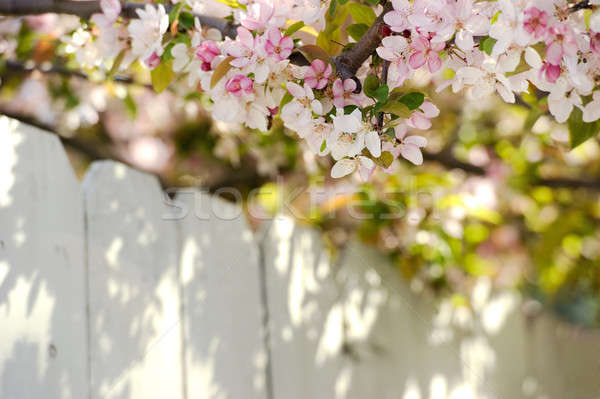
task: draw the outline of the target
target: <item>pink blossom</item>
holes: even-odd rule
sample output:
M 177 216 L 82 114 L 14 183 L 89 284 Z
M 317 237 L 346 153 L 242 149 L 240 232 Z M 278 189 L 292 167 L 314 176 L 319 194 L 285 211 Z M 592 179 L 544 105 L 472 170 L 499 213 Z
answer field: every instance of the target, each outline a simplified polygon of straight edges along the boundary
M 541 78 L 543 75 L 547 81 L 551 83 L 555 83 L 560 75 L 561 71 L 561 69 L 559 65 L 555 65 L 548 62 L 544 62 L 539 72 Z
M 229 64 L 238 68 L 242 68 L 255 61 L 257 56 L 255 55 L 256 40 L 250 31 L 241 26 L 236 29 L 238 34 L 235 41 L 227 41 L 222 44 L 223 54 L 237 58 L 233 60 Z
M 196 50 L 196 56 L 205 63 L 210 64 L 216 56 L 218 56 L 220 53 L 219 49 L 216 43 L 210 40 L 206 40 L 199 45 Z
M 268 55 L 280 61 L 285 59 L 289 57 L 292 51 L 293 47 L 293 40 L 289 37 L 283 36 L 278 28 L 272 28 L 267 31 L 266 36 L 265 49 Z
M 418 129 L 422 130 L 426 130 L 430 128 L 432 124 L 430 119 L 438 116 L 440 112 L 439 110 L 433 103 L 426 101 L 419 107 L 419 111 L 413 113 L 407 122 L 407 126 Z
M 523 23 L 523 29 L 530 34 L 534 34 L 535 38 L 540 38 L 544 36 L 546 32 L 548 24 L 548 14 L 544 11 L 541 10 L 536 7 L 531 7 L 524 11 L 525 19 Z
M 342 82 L 342 79 L 337 79 L 333 85 L 333 93 L 334 97 L 333 104 L 338 108 L 342 108 L 348 105 L 353 104 L 357 106 L 360 106 L 359 96 L 353 94 L 357 87 L 356 82 L 352 79 L 347 79 Z
M 441 60 L 437 52 L 445 48 L 445 43 L 432 43 L 426 38 L 422 36 L 418 36 L 411 44 L 411 48 L 416 51 L 410 56 L 409 61 L 410 66 L 415 70 L 427 63 L 428 68 L 431 73 L 437 72 L 441 67 Z
M 274 8 L 270 5 L 262 1 L 256 1 L 247 7 L 247 11 L 242 11 L 240 14 L 240 21 L 241 25 L 248 29 L 253 31 L 260 30 L 264 27 L 273 16 L 274 12 Z
M 568 25 L 564 24 L 560 24 L 550 28 L 548 31 L 548 35 L 546 39 L 546 59 L 552 64 L 559 65 L 564 55 L 571 56 L 575 55 L 577 51 L 577 45 L 574 33 Z
M 238 74 L 227 81 L 225 85 L 225 89 L 230 93 L 237 97 L 241 97 L 245 95 L 253 93 L 253 80 L 244 75 Z
M 151 69 L 153 69 L 159 65 L 161 60 L 159 56 L 158 56 L 156 52 L 153 52 L 145 61 L 146 66 Z
M 328 80 L 332 73 L 332 68 L 330 64 L 327 64 L 323 61 L 319 59 L 315 59 L 311 64 L 311 66 L 306 68 L 304 79 L 305 83 L 310 87 L 316 89 L 322 89 L 327 86 Z
M 590 46 L 591 50 L 597 54 L 600 54 L 600 33 L 589 30 L 590 40 Z
M 425 137 L 416 135 L 412 136 L 407 136 L 407 125 L 400 125 L 395 128 L 395 134 L 398 145 L 397 146 L 397 152 L 410 162 L 416 165 L 421 165 L 423 162 L 423 157 L 421 152 L 421 148 L 427 146 L 427 141 Z

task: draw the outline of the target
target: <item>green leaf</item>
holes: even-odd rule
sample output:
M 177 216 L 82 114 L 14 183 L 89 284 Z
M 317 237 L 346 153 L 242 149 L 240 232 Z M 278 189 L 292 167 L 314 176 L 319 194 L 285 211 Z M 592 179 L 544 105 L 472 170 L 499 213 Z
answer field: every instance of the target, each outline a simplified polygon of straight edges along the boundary
M 600 129 L 600 123 L 597 121 L 591 123 L 587 123 L 582 120 L 582 112 L 578 107 L 573 107 L 573 110 L 568 120 L 568 124 L 571 148 L 575 148 L 598 133 Z
M 305 45 L 296 49 L 310 62 L 316 59 L 319 59 L 327 63 L 329 62 L 329 56 L 325 50 L 318 46 L 314 45 Z
M 112 66 L 107 76 L 108 79 L 112 79 L 112 78 L 118 70 L 125 56 L 126 50 L 122 50 L 117 56 L 114 61 Z
M 337 0 L 331 0 L 329 9 L 328 11 L 329 19 L 333 19 L 334 18 L 337 6 Z
M 215 69 L 212 76 L 211 75 L 211 80 L 210 85 L 211 89 L 215 86 L 232 67 L 230 63 L 234 58 L 235 57 L 230 56 L 226 58 L 215 68 Z
M 375 92 L 375 96 L 374 94 L 375 99 L 380 103 L 384 104 L 388 100 L 389 90 L 388 86 L 384 84 L 385 85 L 381 85 Z
M 419 92 L 412 92 L 402 96 L 397 100 L 401 103 L 407 106 L 410 110 L 414 110 L 418 108 L 423 104 L 424 100 L 424 94 Z
M 496 40 L 488 36 L 487 36 L 480 42 L 479 46 L 481 51 L 485 52 L 486 54 L 491 55 L 494 46 L 496 42 Z
M 134 100 L 129 92 L 128 92 L 124 99 L 123 99 L 125 107 L 126 110 L 131 119 L 135 119 L 137 115 L 137 106 Z
M 284 36 L 290 36 L 299 30 L 303 27 L 304 27 L 304 23 L 303 21 L 299 21 L 295 23 L 288 27 L 284 33 Z
M 183 7 L 184 3 L 185 2 L 179 2 L 173 7 L 169 13 L 169 25 L 173 24 L 173 23 L 178 17 L 182 7 Z
M 320 152 L 323 152 L 326 148 L 326 140 L 323 140 L 323 141 L 320 147 Z
M 375 12 L 373 10 L 370 6 L 365 5 L 357 3 L 349 3 L 349 11 L 354 21 L 359 24 L 364 24 L 370 27 L 374 22 L 376 18 Z
M 370 97 L 375 97 L 376 90 L 379 88 L 379 80 L 377 76 L 373 74 L 369 74 L 366 78 L 363 84 L 363 90 L 366 95 Z
M 354 105 L 348 105 L 344 107 L 344 114 L 350 114 L 355 110 L 359 108 L 358 106 Z
M 384 151 L 379 158 L 375 158 L 372 160 L 376 163 L 375 164 L 383 168 L 387 169 L 392 163 L 394 159 L 393 155 L 389 152 L 388 151 Z
M 369 28 L 366 24 L 358 23 L 357 24 L 353 24 L 349 25 L 346 27 L 346 31 L 349 36 L 356 41 L 359 41 L 364 35 L 368 30 Z
M 181 26 L 184 30 L 188 30 L 194 27 L 194 15 L 188 12 L 181 12 L 179 16 L 179 26 Z
M 501 10 L 499 11 L 497 11 L 493 16 L 491 22 L 491 24 L 493 24 L 497 21 L 499 16 L 502 12 Z
M 293 100 L 293 96 L 288 92 L 286 91 L 280 103 L 279 108 L 280 113 L 281 111 L 281 109 L 287 104 Z
M 152 85 L 155 91 L 159 93 L 163 92 L 169 85 L 172 81 L 174 77 L 174 73 L 172 69 L 172 61 L 165 61 L 167 62 L 162 62 L 155 68 L 151 72 L 151 79 Z
M 393 114 L 401 118 L 408 118 L 412 115 L 412 111 L 404 104 L 400 102 L 389 102 L 379 109 L 380 111 L 388 113 Z

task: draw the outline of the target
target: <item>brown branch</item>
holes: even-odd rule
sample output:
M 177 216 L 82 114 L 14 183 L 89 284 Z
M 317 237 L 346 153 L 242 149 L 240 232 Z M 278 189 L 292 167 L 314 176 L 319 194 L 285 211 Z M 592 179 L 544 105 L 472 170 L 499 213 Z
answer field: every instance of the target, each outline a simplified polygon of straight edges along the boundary
M 0 14 L 11 15 L 26 15 L 52 13 L 76 15 L 85 19 L 89 19 L 93 13 L 102 13 L 99 0 L 0 0 Z M 237 37 L 237 27 L 234 22 L 223 19 L 209 16 L 194 14 L 199 20 L 201 24 L 218 29 L 225 36 L 233 38 Z M 126 18 L 137 18 L 136 10 L 142 8 L 151 3 L 137 2 L 123 2 L 121 15 Z M 168 13 L 173 6 L 171 5 L 164 5 Z
M 7 60 L 4 65 L 9 72 L 26 73 L 30 73 L 36 71 L 45 74 L 53 74 L 65 77 L 74 77 L 94 82 L 97 82 L 91 80 L 89 76 L 82 72 L 62 67 L 63 66 L 52 65 L 48 68 L 39 65 L 27 66 L 16 61 Z M 112 77 L 113 81 L 120 83 L 139 86 L 152 89 L 151 85 L 142 83 L 134 80 L 132 77 L 116 75 Z
M 381 81 L 383 84 L 387 84 L 389 71 L 390 62 L 386 60 L 383 60 Z M 381 133 L 384 121 L 384 114 L 382 111 L 378 116 L 377 127 L 379 131 L 380 135 Z
M 59 134 L 54 126 L 44 124 L 32 117 L 6 110 L 0 108 L 0 115 L 4 115 L 57 135 L 65 146 L 77 151 L 87 157 L 90 161 L 110 159 L 134 167 L 129 162 L 109 151 L 103 151 L 91 143 L 86 142 L 73 137 L 65 137 Z M 232 174 L 223 179 L 208 186 L 208 191 L 213 192 L 219 189 L 250 182 L 249 186 L 256 187 L 267 181 L 265 177 L 259 175 L 254 172 L 248 172 L 247 167 L 239 170 L 232 170 Z M 457 160 L 446 152 L 438 153 L 423 152 L 424 160 L 436 162 L 449 169 L 461 169 L 468 173 L 476 175 L 485 175 L 485 169 L 474 165 Z M 577 189 L 581 188 L 600 191 L 600 179 L 594 180 L 559 178 L 553 179 L 540 179 L 534 182 L 532 186 L 544 186 L 554 188 L 562 188 Z M 163 188 L 169 187 L 168 183 L 159 175 L 156 175 Z
M 584 0 L 574 4 L 568 8 L 568 11 L 572 13 L 585 9 L 592 9 L 593 7 L 589 2 L 589 0 Z
M 362 38 L 350 48 L 346 50 L 339 55 L 333 58 L 334 65 L 336 66 L 338 74 L 344 79 L 353 78 L 360 67 L 375 51 L 379 45 L 383 37 L 382 33 L 382 29 L 385 24 L 383 20 L 384 15 L 393 9 L 391 2 L 387 2 L 384 7 L 383 10 Z

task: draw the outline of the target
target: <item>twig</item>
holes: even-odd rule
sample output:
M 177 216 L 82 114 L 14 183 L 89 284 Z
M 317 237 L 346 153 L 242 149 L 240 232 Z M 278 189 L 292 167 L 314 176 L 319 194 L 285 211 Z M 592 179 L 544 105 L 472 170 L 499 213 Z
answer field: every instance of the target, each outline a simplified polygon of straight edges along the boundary
M 382 67 L 382 72 L 381 81 L 383 84 L 387 84 L 390 62 L 384 59 Z M 382 111 L 378 116 L 378 120 L 377 127 L 379 131 L 380 135 L 383 126 L 384 118 L 384 114 Z
M 38 65 L 27 66 L 16 61 L 8 60 L 5 64 L 6 69 L 10 71 L 22 73 L 30 73 L 34 71 L 37 71 L 44 74 L 54 74 L 66 77 L 74 77 L 95 82 L 87 75 L 83 72 L 62 67 L 63 66 L 52 65 L 48 68 Z M 117 75 L 112 77 L 112 80 L 119 83 L 141 86 L 152 90 L 152 85 L 142 83 L 134 80 L 130 77 Z
M 589 2 L 589 0 L 583 0 L 583 1 L 576 3 L 572 6 L 568 8 L 569 12 L 573 12 L 572 13 L 576 12 L 580 10 L 586 9 L 590 9 L 593 7 L 592 6 Z
M 382 30 L 384 23 L 383 18 L 385 14 L 393 9 L 391 2 L 389 2 L 384 6 L 383 10 L 365 34 L 355 45 L 333 58 L 334 65 L 336 66 L 338 74 L 344 79 L 353 78 L 360 67 L 374 52 L 379 45 L 383 37 Z

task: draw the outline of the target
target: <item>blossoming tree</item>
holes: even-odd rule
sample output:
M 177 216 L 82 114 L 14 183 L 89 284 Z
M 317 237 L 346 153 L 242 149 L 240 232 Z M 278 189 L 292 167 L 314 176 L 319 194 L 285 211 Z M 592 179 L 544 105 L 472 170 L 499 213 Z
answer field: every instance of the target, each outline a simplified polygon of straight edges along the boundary
M 152 98 L 146 94 L 133 98 L 123 85 L 151 86 L 153 91 L 202 106 L 218 124 L 244 126 L 249 154 L 263 151 L 262 171 L 271 170 L 281 155 L 273 149 L 299 143 L 311 159 L 323 157 L 329 177 L 339 179 L 352 174 L 355 180 L 370 181 L 397 175 L 400 167 L 424 164 L 424 157 L 450 167 L 494 179 L 495 190 L 503 186 L 504 167 L 490 160 L 490 152 L 481 150 L 484 139 L 470 143 L 469 163 L 457 159 L 448 146 L 434 153 L 428 151 L 429 144 L 441 141 L 432 125 L 446 113 L 457 113 L 446 96 L 484 103 L 491 98 L 526 109 L 526 129 L 545 123 L 564 124 L 570 148 L 577 147 L 600 131 L 600 0 L 502 0 L 484 1 L 462 0 L 199 0 L 124 2 L 117 0 L 0 0 L 0 41 L 4 73 L 53 74 L 86 81 L 90 84 L 73 88 L 67 83 L 53 83 L 48 90 L 41 90 L 39 78 L 4 82 L 26 111 L 45 124 L 56 122 L 51 107 L 63 109 L 69 125 L 99 124 L 98 112 L 104 112 L 106 92 L 119 98 L 131 113 L 144 112 Z M 465 231 L 477 237 L 478 226 L 466 231 L 459 223 L 467 216 L 449 207 L 443 228 L 449 250 Z M 521 171 L 536 163 L 536 155 L 517 159 L 516 150 L 504 140 L 494 143 L 499 159 Z M 167 151 L 156 146 L 157 137 L 136 140 L 135 159 L 153 153 L 151 169 L 168 157 Z M 594 180 L 536 179 L 544 187 L 598 188 Z M 214 152 L 235 161 L 231 134 L 220 132 Z M 498 225 L 496 214 L 482 214 L 479 205 L 471 207 L 472 217 Z M 285 131 L 278 143 L 265 138 L 278 127 Z M 481 190 L 487 182 L 465 183 L 462 191 Z M 125 120 L 106 118 L 105 124 L 126 124 Z M 554 137 L 546 139 L 549 148 L 554 148 Z M 476 248 L 487 239 L 483 238 L 472 242 Z M 480 201 L 485 192 L 473 196 Z
M 137 62 L 151 71 L 153 88 L 159 92 L 176 85 L 182 95 L 201 92 L 209 97 L 213 119 L 240 123 L 251 129 L 266 131 L 277 117 L 319 156 L 333 156 L 336 162 L 331 170 L 331 177 L 339 178 L 357 170 L 366 181 L 378 167 L 388 172 L 393 159 L 400 156 L 417 165 L 423 163 L 421 148 L 427 145 L 425 137 L 407 134 L 407 128 L 427 130 L 440 111 L 426 93 L 410 90 L 405 84 L 418 70 L 437 75 L 443 69 L 447 78 L 439 81 L 436 90 L 469 91 L 475 99 L 497 93 L 505 102 L 514 103 L 517 97 L 536 95 L 546 98 L 549 111 L 559 122 L 569 121 L 571 142 L 576 145 L 597 132 L 600 115 L 600 91 L 595 90 L 600 78 L 600 12 L 594 12 L 595 0 L 572 3 L 565 1 L 459 1 L 397 0 L 381 5 L 377 2 L 319 1 L 226 1 L 226 15 L 222 19 L 204 14 L 209 9 L 194 1 L 159 4 L 123 3 L 118 0 L 60 2 L 46 1 L 3 2 L 0 11 L 17 14 L 53 12 L 73 13 L 85 18 L 81 25 L 62 38 L 80 68 L 100 71 L 108 79 Z M 311 41 L 295 34 L 301 30 L 316 33 L 316 40 Z M 351 40 L 346 44 L 340 43 L 343 28 Z M 349 13 L 352 23 L 345 24 Z

